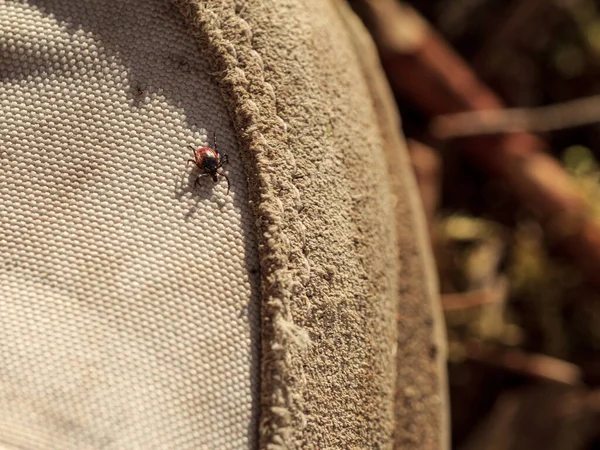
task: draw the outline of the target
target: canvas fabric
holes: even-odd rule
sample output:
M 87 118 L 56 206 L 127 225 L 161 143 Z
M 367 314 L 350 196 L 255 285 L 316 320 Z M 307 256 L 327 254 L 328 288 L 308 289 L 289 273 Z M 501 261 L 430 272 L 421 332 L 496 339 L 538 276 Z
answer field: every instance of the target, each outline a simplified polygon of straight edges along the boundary
M 167 1 L 155 0 L 74 2 L 65 0 L 0 1 L 0 210 L 0 443 L 8 448 L 123 449 L 230 449 L 445 448 L 443 351 L 435 299 L 435 282 L 405 149 L 398 135 L 399 123 L 369 39 L 343 3 L 332 0 Z M 187 145 L 212 145 L 215 131 L 220 152 L 229 155 L 230 196 L 225 183 L 204 179 L 196 189 Z
M 245 178 L 229 118 L 218 89 L 179 12 L 165 1 L 0 1 L 0 375 L 0 443 L 11 449 L 228 449 L 252 447 L 256 440 L 259 382 L 258 256 Z M 227 171 L 233 184 L 230 196 L 226 196 L 226 183 L 204 179 L 198 188 L 193 188 L 194 171 L 185 164 L 192 154 L 186 145 L 211 145 L 216 131 L 219 150 L 230 157 Z

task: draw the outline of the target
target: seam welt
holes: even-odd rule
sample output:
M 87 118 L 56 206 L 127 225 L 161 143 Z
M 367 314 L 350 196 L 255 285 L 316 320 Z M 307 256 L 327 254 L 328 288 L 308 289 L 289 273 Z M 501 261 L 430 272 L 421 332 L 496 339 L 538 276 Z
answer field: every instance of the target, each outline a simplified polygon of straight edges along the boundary
M 310 263 L 304 251 L 306 238 L 304 228 L 299 217 L 302 207 L 301 193 L 292 181 L 296 171 L 296 159 L 287 144 L 287 124 L 277 113 L 276 95 L 273 86 L 265 81 L 263 57 L 252 47 L 253 30 L 250 25 L 235 13 L 235 2 L 223 4 L 220 0 L 174 0 L 184 15 L 195 24 L 193 31 L 202 49 L 207 51 L 220 85 L 230 109 L 246 161 L 246 170 L 251 183 L 255 186 L 250 194 L 255 201 L 255 211 L 259 232 L 261 272 L 264 310 L 263 327 L 270 328 L 270 342 L 263 342 L 262 404 L 270 409 L 261 411 L 261 447 L 272 449 L 294 448 L 298 444 L 292 440 L 294 427 L 305 428 L 307 421 L 303 413 L 303 400 L 299 389 L 294 389 L 294 383 L 306 377 L 299 367 L 291 367 L 295 357 L 311 346 L 308 332 L 294 322 L 291 307 L 294 297 L 305 296 L 306 286 L 310 278 Z

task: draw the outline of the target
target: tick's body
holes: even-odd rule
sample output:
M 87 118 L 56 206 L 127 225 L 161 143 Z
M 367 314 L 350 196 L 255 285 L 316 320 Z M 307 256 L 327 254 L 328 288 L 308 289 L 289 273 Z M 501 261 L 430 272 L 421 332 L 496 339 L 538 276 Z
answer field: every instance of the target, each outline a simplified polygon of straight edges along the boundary
M 219 172 L 223 165 L 228 163 L 228 156 L 224 155 L 221 157 L 217 150 L 216 139 L 216 133 L 215 136 L 215 149 L 208 147 L 201 147 L 195 150 L 192 146 L 188 146 L 193 152 L 194 159 L 187 160 L 190 162 L 194 163 L 201 173 L 198 176 L 195 181 L 195 185 L 197 184 L 200 177 L 207 175 L 211 177 L 214 182 L 218 182 L 218 176 L 224 177 L 228 184 L 227 196 L 229 194 L 230 186 L 230 182 L 228 176 L 221 171 Z
M 194 151 L 194 157 L 196 165 L 205 173 L 211 175 L 214 181 L 217 181 L 216 176 L 216 172 L 220 166 L 219 164 L 220 160 L 219 156 L 217 152 L 211 148 L 207 147 L 201 147 Z

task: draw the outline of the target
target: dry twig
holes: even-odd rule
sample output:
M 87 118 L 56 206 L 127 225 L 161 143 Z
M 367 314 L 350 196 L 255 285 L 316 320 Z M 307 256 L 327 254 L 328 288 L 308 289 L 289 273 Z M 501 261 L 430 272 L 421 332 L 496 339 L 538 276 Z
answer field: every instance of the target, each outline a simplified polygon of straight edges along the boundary
M 430 128 L 433 135 L 441 139 L 448 139 L 461 137 L 512 132 L 542 132 L 578 126 L 600 122 L 600 95 L 585 98 L 538 108 L 517 108 L 467 112 L 441 116 L 434 119 Z
M 467 354 L 470 359 L 498 367 L 533 378 L 565 384 L 572 385 L 576 385 L 580 383 L 581 377 L 581 371 L 577 366 L 568 362 L 542 354 L 534 354 L 524 352 L 515 348 L 507 348 L 487 346 L 476 342 L 470 342 L 467 346 Z
M 496 281 L 489 286 L 482 289 L 460 293 L 442 294 L 441 299 L 442 306 L 445 312 L 458 311 L 474 308 L 478 308 L 494 304 L 503 303 L 506 299 L 508 288 L 508 284 L 505 278 L 499 277 Z

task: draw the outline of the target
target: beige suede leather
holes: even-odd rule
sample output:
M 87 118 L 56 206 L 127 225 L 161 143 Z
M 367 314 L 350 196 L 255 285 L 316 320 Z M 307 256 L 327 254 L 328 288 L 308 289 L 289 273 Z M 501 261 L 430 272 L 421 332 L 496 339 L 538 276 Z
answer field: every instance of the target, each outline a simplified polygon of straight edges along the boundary
M 385 156 L 388 162 L 388 170 L 397 201 L 395 208 L 400 254 L 399 338 L 398 343 L 395 412 L 395 448 L 436 449 L 446 449 L 450 447 L 450 424 L 446 372 L 446 338 L 444 320 L 439 299 L 435 263 L 431 252 L 425 219 L 405 144 L 399 133 L 401 125 L 394 101 L 394 97 L 383 75 L 373 43 L 357 17 L 350 12 L 345 2 L 338 0 L 339 11 L 351 33 L 351 39 L 361 60 L 364 75 L 369 85 L 384 141 Z

